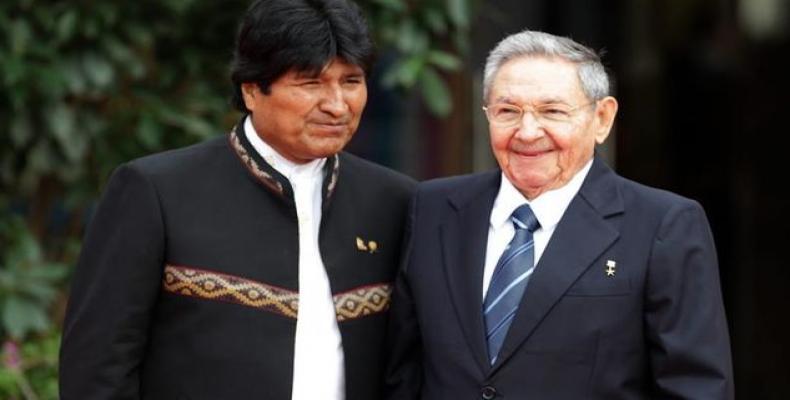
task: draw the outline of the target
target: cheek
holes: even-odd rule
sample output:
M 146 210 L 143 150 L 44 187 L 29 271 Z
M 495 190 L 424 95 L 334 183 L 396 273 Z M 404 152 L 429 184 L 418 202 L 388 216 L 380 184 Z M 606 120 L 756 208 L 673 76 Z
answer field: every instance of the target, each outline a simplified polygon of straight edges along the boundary
M 572 169 L 579 166 L 575 164 L 578 164 L 585 160 L 592 154 L 594 147 L 594 139 L 578 136 L 573 136 L 571 137 L 567 137 L 557 141 L 558 146 L 560 146 L 562 150 L 559 155 L 559 162 L 564 169 Z
M 362 89 L 357 92 L 353 93 L 348 97 L 347 102 L 350 110 L 354 115 L 359 116 L 363 111 L 367 101 L 367 89 Z
M 508 146 L 512 133 L 493 127 L 489 127 L 490 133 L 490 139 L 492 148 L 496 152 L 502 152 L 507 151 Z

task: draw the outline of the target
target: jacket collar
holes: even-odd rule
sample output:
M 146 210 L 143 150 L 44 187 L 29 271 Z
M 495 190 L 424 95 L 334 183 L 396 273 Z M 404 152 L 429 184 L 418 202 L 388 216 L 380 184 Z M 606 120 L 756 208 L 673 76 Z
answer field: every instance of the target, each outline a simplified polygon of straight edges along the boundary
M 244 123 L 245 115 L 228 134 L 228 142 L 231 149 L 236 155 L 244 167 L 255 180 L 274 195 L 288 203 L 293 204 L 293 190 L 288 179 L 266 162 L 254 148 L 247 138 L 244 129 Z M 335 154 L 327 159 L 323 169 L 324 177 L 322 188 L 323 208 L 328 207 L 337 185 L 339 173 L 339 155 Z

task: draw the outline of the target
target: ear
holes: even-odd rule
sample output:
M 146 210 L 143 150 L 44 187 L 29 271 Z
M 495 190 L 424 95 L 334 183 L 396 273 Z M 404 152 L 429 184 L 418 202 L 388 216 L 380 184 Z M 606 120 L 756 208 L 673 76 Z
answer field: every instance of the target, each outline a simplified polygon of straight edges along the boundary
M 247 82 L 241 84 L 241 90 L 244 102 L 247 109 L 251 111 L 255 109 L 256 99 L 262 95 L 258 86 L 256 83 Z
M 618 110 L 618 104 L 616 99 L 610 95 L 598 101 L 598 102 L 595 112 L 595 139 L 597 144 L 602 144 L 608 136 L 612 128 L 616 114 Z

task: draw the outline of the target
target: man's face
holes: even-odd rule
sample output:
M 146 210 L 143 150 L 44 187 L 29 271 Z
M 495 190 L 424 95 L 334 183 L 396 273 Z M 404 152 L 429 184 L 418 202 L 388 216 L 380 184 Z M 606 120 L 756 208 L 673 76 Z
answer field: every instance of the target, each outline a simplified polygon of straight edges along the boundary
M 359 66 L 348 64 L 338 58 L 328 63 L 317 76 L 289 71 L 271 84 L 271 92 L 266 96 L 255 83 L 242 83 L 242 91 L 245 103 L 251 114 L 253 126 L 264 141 L 286 158 L 297 163 L 303 163 L 333 155 L 342 150 L 356 131 L 367 99 L 367 91 L 364 72 Z
M 575 64 L 557 58 L 535 57 L 524 56 L 510 60 L 501 67 L 492 83 L 488 106 L 501 103 L 524 107 L 529 111 L 538 106 L 548 110 L 552 104 L 563 110 L 571 110 L 564 121 L 556 121 L 545 118 L 538 119 L 534 112 L 525 112 L 520 120 L 511 126 L 503 126 L 489 122 L 491 143 L 494 155 L 505 175 L 528 199 L 533 199 L 544 192 L 564 186 L 591 158 L 596 143 L 602 143 L 608 135 L 617 107 L 615 99 L 608 97 L 597 102 L 590 102 L 581 88 Z

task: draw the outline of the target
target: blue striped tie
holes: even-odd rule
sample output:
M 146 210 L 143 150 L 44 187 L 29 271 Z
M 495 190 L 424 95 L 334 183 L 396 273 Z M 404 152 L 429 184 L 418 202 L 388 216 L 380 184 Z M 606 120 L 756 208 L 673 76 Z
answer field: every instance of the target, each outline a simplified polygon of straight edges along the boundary
M 510 325 L 514 317 L 525 288 L 534 269 L 534 251 L 533 232 L 541 226 L 527 203 L 516 209 L 510 217 L 515 229 L 514 236 L 500 258 L 495 268 L 484 302 L 483 308 L 490 364 L 494 364 Z

